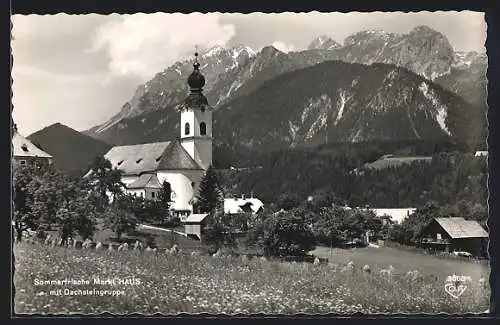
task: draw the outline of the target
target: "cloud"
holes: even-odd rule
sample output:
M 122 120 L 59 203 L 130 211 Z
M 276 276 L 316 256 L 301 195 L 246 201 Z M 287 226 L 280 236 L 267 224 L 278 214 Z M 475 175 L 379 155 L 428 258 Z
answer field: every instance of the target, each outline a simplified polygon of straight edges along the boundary
M 185 59 L 188 54 L 193 52 L 196 45 L 202 47 L 225 46 L 235 34 L 234 26 L 230 24 L 221 24 L 219 20 L 220 14 L 202 14 L 198 13 L 188 14 L 173 13 L 175 14 L 155 13 L 157 14 L 138 14 L 123 16 L 118 19 L 105 24 L 99 27 L 94 35 L 92 46 L 88 52 L 97 52 L 105 49 L 110 60 L 108 67 L 111 73 L 116 76 L 124 76 L 135 75 L 146 81 L 157 73 L 179 60 Z
M 296 50 L 294 45 L 292 44 L 285 44 L 284 42 L 278 41 L 274 41 L 272 44 L 272 46 L 281 51 L 285 53 L 291 52 Z

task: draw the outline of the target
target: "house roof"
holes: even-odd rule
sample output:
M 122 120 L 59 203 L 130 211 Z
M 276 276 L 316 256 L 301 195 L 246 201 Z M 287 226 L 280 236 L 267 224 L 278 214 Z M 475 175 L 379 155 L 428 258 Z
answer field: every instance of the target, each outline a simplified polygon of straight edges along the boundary
M 111 162 L 112 166 L 121 170 L 124 175 L 139 175 L 143 173 L 152 172 L 159 170 L 186 169 L 202 169 L 189 155 L 182 146 L 178 140 L 172 141 L 150 143 L 134 145 L 116 146 L 105 154 L 105 158 Z
M 127 188 L 131 189 L 146 188 L 161 188 L 161 186 L 157 177 L 155 174 L 143 174 L 136 180 L 127 186 Z
M 435 218 L 435 221 L 449 234 L 451 238 L 465 238 L 488 237 L 488 234 L 477 221 L 470 220 L 466 220 L 461 217 L 454 217 L 450 218 Z
M 209 214 L 191 214 L 182 222 L 187 223 L 199 223 L 203 221 L 208 215 Z
M 381 217 L 385 215 L 389 216 L 391 220 L 398 223 L 402 222 L 402 221 L 416 210 L 415 208 L 383 208 L 379 209 L 370 209 L 379 217 Z
M 224 198 L 224 212 L 230 214 L 234 214 L 241 213 L 245 212 L 244 207 L 249 206 L 253 213 L 257 213 L 263 206 L 263 202 L 256 198 L 249 198 L 245 199 L 241 198 Z
M 13 149 L 13 157 L 33 157 L 52 158 L 52 156 L 44 151 L 35 146 L 34 144 L 19 134 L 19 133 L 15 132 L 12 139 Z

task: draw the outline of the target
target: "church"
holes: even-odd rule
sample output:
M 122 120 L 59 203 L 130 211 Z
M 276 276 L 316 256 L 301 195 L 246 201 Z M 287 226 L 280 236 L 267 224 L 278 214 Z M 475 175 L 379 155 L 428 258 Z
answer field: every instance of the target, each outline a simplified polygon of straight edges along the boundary
M 181 217 L 189 215 L 193 212 L 193 202 L 198 192 L 200 181 L 206 170 L 212 163 L 212 109 L 203 93 L 203 87 L 205 83 L 205 77 L 199 72 L 198 53 L 195 53 L 194 68 L 187 81 L 191 92 L 179 107 L 181 118 L 181 133 L 179 138 L 168 141 L 134 145 L 114 146 L 103 156 L 110 161 L 113 167 L 122 171 L 122 181 L 127 187 L 126 192 L 149 199 L 155 199 L 158 195 L 164 182 L 169 183 L 171 189 L 172 211 Z

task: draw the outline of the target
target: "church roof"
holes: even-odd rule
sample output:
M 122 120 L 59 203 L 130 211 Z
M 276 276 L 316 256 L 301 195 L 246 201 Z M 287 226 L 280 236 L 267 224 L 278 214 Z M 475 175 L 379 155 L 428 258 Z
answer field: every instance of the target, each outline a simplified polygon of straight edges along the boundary
M 52 158 L 52 156 L 44 151 L 35 146 L 34 144 L 19 134 L 19 133 L 15 132 L 12 139 L 13 149 L 13 157 L 33 157 Z
M 110 161 L 113 167 L 120 169 L 123 173 L 123 175 L 138 175 L 145 172 L 151 172 L 156 171 L 160 160 L 163 154 L 170 143 L 171 142 L 158 142 L 152 143 L 134 145 L 116 146 L 112 148 L 103 156 Z
M 127 186 L 128 189 L 149 188 L 161 188 L 161 186 L 157 177 L 155 174 L 143 174 L 136 180 Z
M 139 175 L 144 173 L 153 172 L 160 170 L 187 169 L 202 169 L 189 155 L 182 146 L 178 140 L 172 141 L 150 143 L 134 145 L 116 146 L 106 153 L 104 157 L 110 161 L 112 165 L 122 171 L 124 176 L 131 175 Z
M 158 168 L 160 170 L 199 170 L 203 169 L 186 151 L 179 141 L 172 141 L 165 151 L 163 157 L 159 163 Z

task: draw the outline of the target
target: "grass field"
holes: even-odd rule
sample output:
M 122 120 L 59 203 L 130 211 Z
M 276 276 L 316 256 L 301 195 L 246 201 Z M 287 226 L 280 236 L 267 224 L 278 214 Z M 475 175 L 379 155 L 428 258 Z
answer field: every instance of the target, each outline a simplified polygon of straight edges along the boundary
M 395 268 L 395 273 L 403 274 L 410 270 L 417 270 L 425 275 L 436 275 L 444 278 L 453 274 L 460 275 L 469 276 L 474 279 L 478 279 L 482 277 L 489 278 L 489 265 L 449 259 L 444 259 L 429 255 L 425 255 L 420 253 L 389 247 L 371 248 L 373 247 L 350 249 L 332 249 L 325 247 L 319 247 L 310 253 L 317 256 L 327 258 L 332 262 L 344 264 L 352 261 L 360 267 L 367 264 L 376 269 L 381 269 L 391 265 Z
M 317 265 L 305 263 L 287 263 L 254 259 L 246 261 L 236 257 L 214 258 L 205 255 L 193 256 L 189 254 L 169 255 L 164 252 L 108 251 L 83 250 L 21 243 L 14 246 L 16 272 L 14 279 L 15 289 L 15 313 L 35 313 L 66 314 L 76 313 L 97 314 L 108 311 L 117 314 L 138 313 L 151 314 L 157 312 L 166 314 L 187 313 L 283 313 L 287 314 L 304 313 L 426 313 L 451 313 L 482 312 L 488 309 L 489 289 L 479 284 L 472 270 L 483 266 L 471 264 L 469 269 L 459 268 L 459 264 L 451 264 L 440 269 L 439 263 L 435 268 L 425 255 L 420 258 L 403 251 L 398 253 L 385 249 L 373 251 L 368 250 L 338 251 L 332 263 Z M 375 267 L 388 267 L 387 262 L 402 270 L 406 267 L 433 273 L 437 278 L 424 278 L 416 282 L 395 275 L 391 280 L 376 273 Z M 447 294 L 444 289 L 444 279 L 451 273 L 469 275 L 473 278 L 463 295 L 456 299 Z M 351 259 L 360 266 L 367 261 L 377 261 L 371 274 L 364 274 L 358 268 L 356 272 L 341 271 L 343 262 Z M 138 283 L 93 284 L 94 279 L 126 279 L 136 278 Z M 38 281 L 63 279 L 84 280 L 90 284 L 42 284 Z M 329 249 L 320 248 L 314 253 L 327 257 L 330 253 Z M 92 295 L 84 295 L 78 290 L 91 290 Z M 478 276 L 487 272 L 480 270 L 474 273 Z M 448 261 L 435 260 L 434 264 Z

